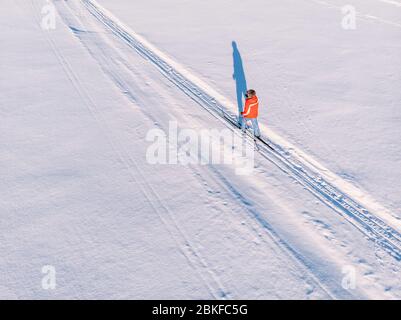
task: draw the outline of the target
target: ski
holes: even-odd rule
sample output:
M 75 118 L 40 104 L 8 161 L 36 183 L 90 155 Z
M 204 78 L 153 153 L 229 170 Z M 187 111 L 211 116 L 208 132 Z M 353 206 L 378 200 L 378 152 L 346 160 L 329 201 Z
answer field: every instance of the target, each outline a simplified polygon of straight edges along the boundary
M 240 129 L 240 125 L 239 124 L 236 120 L 232 119 L 232 117 L 227 114 L 227 113 L 223 111 L 223 116 L 230 124 L 239 129 Z
M 259 152 L 260 149 L 258 145 L 257 146 L 257 141 L 258 141 L 270 149 L 270 150 L 275 151 L 275 150 L 270 144 L 260 137 L 254 137 L 247 129 L 246 134 L 252 138 L 253 138 L 256 148 Z M 235 120 L 230 116 L 227 113 L 223 112 L 223 116 L 230 124 L 239 129 L 241 129 L 241 128 L 237 121 Z
M 258 142 L 259 141 L 273 151 L 275 151 L 275 150 L 270 144 L 265 141 L 260 137 L 257 137 Z

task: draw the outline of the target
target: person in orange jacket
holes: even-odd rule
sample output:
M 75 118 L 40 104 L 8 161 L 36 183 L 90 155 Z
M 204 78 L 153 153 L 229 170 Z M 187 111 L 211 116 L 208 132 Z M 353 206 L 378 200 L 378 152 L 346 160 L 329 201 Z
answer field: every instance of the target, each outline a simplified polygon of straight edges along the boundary
M 244 111 L 240 113 L 244 119 L 243 119 L 241 128 L 245 133 L 245 131 L 247 127 L 247 122 L 250 121 L 252 125 L 253 132 L 255 137 L 260 137 L 260 129 L 259 129 L 257 117 L 258 117 L 258 109 L 259 107 L 258 98 L 256 95 L 256 91 L 252 89 L 248 90 L 247 89 Z

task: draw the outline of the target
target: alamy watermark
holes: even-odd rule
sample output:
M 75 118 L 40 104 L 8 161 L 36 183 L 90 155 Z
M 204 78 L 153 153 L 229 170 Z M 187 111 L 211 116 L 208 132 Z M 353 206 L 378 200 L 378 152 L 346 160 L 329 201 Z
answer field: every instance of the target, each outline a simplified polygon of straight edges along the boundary
M 56 269 L 54 266 L 50 265 L 46 265 L 42 267 L 42 274 L 45 274 L 43 275 L 41 283 L 42 289 L 47 290 L 52 290 L 56 289 Z
M 204 129 L 200 130 L 188 129 L 178 129 L 178 123 L 170 120 L 169 125 L 168 132 L 156 128 L 149 130 L 146 136 L 146 141 L 151 142 L 147 149 L 146 156 L 147 162 L 151 164 L 176 165 L 196 165 L 219 164 L 230 165 L 234 167 L 236 174 L 241 175 L 251 174 L 254 168 L 254 159 L 255 149 L 253 143 L 248 139 L 244 139 L 245 134 L 240 134 L 228 129 L 219 130 L 215 129 Z
M 342 11 L 343 17 L 341 25 L 344 30 L 355 30 L 357 26 L 356 21 L 357 14 L 356 9 L 354 6 L 350 5 L 346 5 L 342 7 Z
M 350 265 L 347 265 L 342 268 L 343 277 L 342 280 L 342 287 L 347 290 L 352 290 L 356 288 L 356 271 L 355 267 Z
M 47 1 L 47 3 L 42 7 L 41 11 L 42 17 L 41 22 L 40 24 L 42 29 L 47 31 L 56 29 L 56 9 L 53 3 L 52 3 L 48 0 Z

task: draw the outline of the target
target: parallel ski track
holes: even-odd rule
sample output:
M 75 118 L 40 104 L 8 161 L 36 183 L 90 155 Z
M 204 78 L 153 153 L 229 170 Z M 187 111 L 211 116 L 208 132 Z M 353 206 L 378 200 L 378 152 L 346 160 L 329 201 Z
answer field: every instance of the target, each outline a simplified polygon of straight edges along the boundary
M 52 50 L 66 74 L 73 87 L 80 96 L 86 107 L 101 128 L 105 128 L 105 136 L 112 149 L 127 169 L 133 181 L 138 181 L 138 175 L 142 183 L 136 183 L 141 192 L 160 219 L 166 230 L 177 244 L 179 249 L 192 267 L 196 270 L 209 293 L 215 299 L 226 299 L 231 297 L 227 292 L 220 279 L 210 267 L 197 248 L 191 243 L 190 239 L 174 218 L 172 211 L 162 200 L 160 196 L 152 186 L 143 176 L 136 160 L 130 156 L 128 152 L 117 135 L 113 134 L 105 119 L 103 114 L 98 110 L 97 105 L 71 66 L 60 51 L 55 43 L 51 33 L 45 33 L 48 42 Z M 30 1 L 35 13 L 40 12 L 33 0 Z M 36 19 L 39 26 L 40 16 L 36 14 Z M 69 9 L 68 5 L 64 5 L 66 9 Z
M 270 240 L 293 262 L 295 267 L 301 271 L 304 272 L 302 278 L 315 287 L 321 289 L 330 299 L 337 299 L 337 292 L 342 290 L 338 288 L 328 288 L 321 280 L 321 274 L 318 278 L 303 257 L 283 240 L 278 235 L 265 219 L 261 217 L 258 211 L 251 208 L 241 200 L 237 203 L 243 210 L 245 215 L 267 231 L 263 236 L 250 224 L 252 231 L 258 233 L 258 239 Z M 183 237 L 181 240 L 185 240 L 185 250 L 181 250 L 185 255 L 189 250 L 187 258 L 191 265 L 195 267 L 204 282 L 208 287 L 215 298 L 223 299 L 236 297 L 234 293 L 223 287 L 219 278 L 211 268 L 207 260 L 202 257 L 195 243 L 190 243 L 189 238 L 185 234 L 179 224 L 172 219 L 176 228 Z M 57 7 L 61 16 L 66 24 L 85 45 L 85 37 L 81 38 L 87 28 L 93 26 L 89 20 L 85 20 L 89 14 L 97 23 L 101 23 L 84 7 L 85 13 L 80 12 L 81 8 L 80 6 L 74 6 L 78 3 L 64 0 L 58 3 Z M 211 171 L 208 170 L 200 174 L 196 166 L 191 168 L 204 186 L 205 180 L 201 179 L 205 174 L 217 184 L 220 190 L 223 190 L 237 199 L 238 197 L 243 198 L 242 194 L 229 183 L 215 168 L 211 167 Z M 111 64 L 114 58 L 108 55 L 113 53 L 101 50 L 101 52 L 94 52 L 90 52 L 99 63 L 107 65 L 104 71 L 111 76 L 116 83 L 125 94 L 129 94 L 130 90 L 126 85 L 121 85 L 126 81 L 109 70 L 114 67 Z M 146 116 L 154 122 L 158 119 L 145 112 Z M 168 220 L 164 223 L 169 231 L 171 225 Z M 216 119 L 227 125 L 223 118 Z M 239 131 L 233 132 L 242 137 Z M 99 35 L 104 42 L 108 40 Z M 133 101 L 140 100 L 140 97 L 136 97 Z M 132 73 L 132 70 L 124 63 L 124 64 Z M 113 40 L 120 41 L 119 37 Z M 180 239 L 177 239 L 177 243 L 180 244 Z M 170 232 L 173 237 L 175 232 Z M 174 217 L 168 212 L 168 216 Z M 349 294 L 344 297 L 350 298 Z M 100 40 L 91 39 L 96 42 Z M 150 186 L 146 182 L 145 185 Z
M 371 213 L 356 201 L 321 177 L 319 173 L 308 168 L 298 159 L 291 158 L 283 147 L 274 143 L 263 136 L 258 143 L 258 153 L 263 157 L 274 164 L 281 170 L 296 180 L 315 196 L 342 216 L 367 236 L 373 242 L 399 261 L 401 260 L 401 233 L 396 230 L 379 218 Z M 237 128 L 237 121 L 235 116 L 213 97 L 174 68 L 145 45 L 121 25 L 110 17 L 97 4 L 90 0 L 82 0 L 88 11 L 117 36 L 155 66 L 163 75 L 187 95 L 215 117 L 221 119 L 234 130 Z M 249 143 L 253 143 L 249 134 Z

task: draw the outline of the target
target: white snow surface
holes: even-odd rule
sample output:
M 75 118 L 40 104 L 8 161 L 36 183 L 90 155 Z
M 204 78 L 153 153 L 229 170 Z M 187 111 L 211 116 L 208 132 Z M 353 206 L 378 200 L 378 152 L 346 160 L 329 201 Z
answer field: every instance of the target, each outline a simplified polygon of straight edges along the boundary
M 369 0 L 291 0 L 205 1 L 175 0 L 166 1 L 92 0 L 0 0 L 0 36 L 2 47 L 0 54 L 0 299 L 399 299 L 401 295 L 401 145 L 401 5 L 399 1 Z M 235 167 L 227 165 L 154 165 L 147 162 L 146 153 L 150 144 L 145 138 L 149 130 L 157 128 L 168 131 L 169 121 L 178 121 L 180 129 L 231 128 L 222 118 L 206 110 L 205 103 L 196 100 L 186 83 L 194 87 L 201 97 L 214 99 L 229 112 L 235 113 L 237 106 L 235 71 L 238 77 L 238 54 L 233 62 L 233 40 L 239 51 L 248 87 L 256 88 L 261 101 L 260 118 L 262 133 L 284 154 L 256 153 L 254 172 L 250 175 L 237 175 Z M 352 4 L 357 10 L 357 29 L 347 31 L 341 28 L 342 6 Z M 44 6 L 53 4 L 56 11 L 56 29 L 46 31 L 40 27 Z M 43 267 L 49 265 L 56 269 L 56 287 L 50 291 L 43 288 Z M 328 185 L 336 192 L 326 196 L 321 189 Z M 174 74 L 179 74 L 184 86 L 177 85 Z

